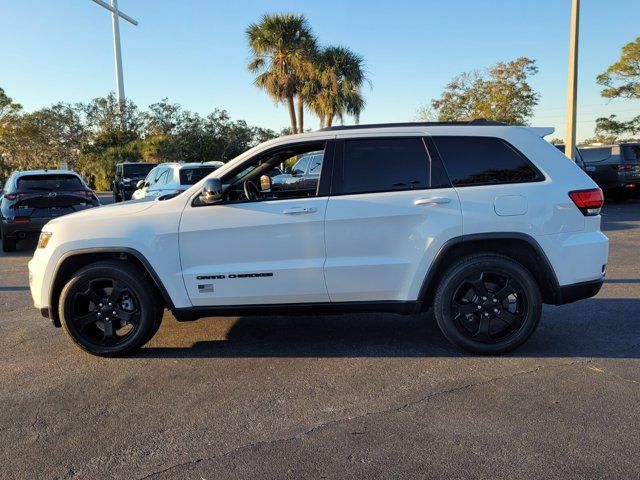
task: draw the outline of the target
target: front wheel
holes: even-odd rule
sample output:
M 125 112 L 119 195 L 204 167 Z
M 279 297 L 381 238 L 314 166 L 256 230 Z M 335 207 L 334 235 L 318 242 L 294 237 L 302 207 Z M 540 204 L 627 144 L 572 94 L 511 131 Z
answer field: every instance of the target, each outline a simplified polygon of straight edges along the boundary
M 434 302 L 434 311 L 437 322 L 442 332 L 449 341 L 472 353 L 483 354 L 499 354 L 513 350 L 525 342 L 536 329 L 541 315 L 542 299 L 536 280 L 527 269 L 513 259 L 504 256 L 491 254 L 481 254 L 464 258 L 445 272 L 436 291 Z
M 159 326 L 162 318 L 163 307 L 159 299 L 155 294 L 156 289 L 145 274 L 134 266 L 118 261 L 102 261 L 87 266 L 78 271 L 65 286 L 60 294 L 59 313 L 63 327 L 77 345 L 91 354 L 102 356 L 122 356 L 133 352 L 149 341 Z

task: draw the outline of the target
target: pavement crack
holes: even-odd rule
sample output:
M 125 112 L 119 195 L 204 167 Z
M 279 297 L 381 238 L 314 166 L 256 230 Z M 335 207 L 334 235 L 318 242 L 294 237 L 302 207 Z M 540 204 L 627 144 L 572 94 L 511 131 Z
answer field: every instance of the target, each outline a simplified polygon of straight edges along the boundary
M 433 392 L 413 401 L 407 402 L 399 406 L 371 412 L 366 412 L 358 415 L 339 418 L 322 422 L 296 435 L 249 443 L 238 446 L 219 454 L 206 457 L 201 457 L 171 465 L 138 478 L 137 480 L 145 480 L 181 467 L 219 458 L 227 457 L 241 451 L 255 448 L 261 446 L 301 439 L 321 429 L 347 421 L 348 422 L 374 416 L 404 411 L 437 397 L 457 392 L 487 385 L 517 377 L 535 374 L 542 370 L 556 368 L 579 365 L 587 365 L 592 363 L 593 359 L 578 360 L 546 366 L 540 365 L 528 370 L 520 371 L 507 375 L 493 377 L 482 381 L 469 383 Z
M 34 440 L 30 443 L 30 447 L 36 444 L 40 439 L 40 432 L 37 426 L 37 425 L 39 418 L 39 410 L 36 410 L 36 413 L 35 418 L 31 424 L 31 428 L 36 436 Z

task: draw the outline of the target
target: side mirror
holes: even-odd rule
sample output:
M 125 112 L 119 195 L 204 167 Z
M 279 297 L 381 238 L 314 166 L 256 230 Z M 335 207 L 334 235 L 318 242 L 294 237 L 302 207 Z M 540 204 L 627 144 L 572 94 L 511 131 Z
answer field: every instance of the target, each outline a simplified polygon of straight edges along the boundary
M 272 184 L 271 178 L 267 175 L 262 175 L 260 178 L 260 187 L 261 191 L 270 191 Z
M 206 179 L 204 183 L 202 192 L 199 197 L 200 201 L 204 204 L 213 204 L 221 200 L 223 192 L 221 180 L 214 177 Z
M 284 171 L 285 174 L 292 174 L 293 172 L 292 167 L 288 166 L 287 166 Z
M 136 188 L 139 189 L 143 188 L 145 184 L 145 181 L 143 180 L 139 180 L 136 185 Z

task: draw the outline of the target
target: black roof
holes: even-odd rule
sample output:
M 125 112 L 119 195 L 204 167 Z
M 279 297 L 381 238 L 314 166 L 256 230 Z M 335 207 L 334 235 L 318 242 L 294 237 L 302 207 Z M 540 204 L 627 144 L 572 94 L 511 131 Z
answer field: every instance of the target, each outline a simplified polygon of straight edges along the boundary
M 485 119 L 475 119 L 468 121 L 444 122 L 407 122 L 393 123 L 371 124 L 326 127 L 318 130 L 319 131 L 353 130 L 361 129 L 374 128 L 403 127 L 417 127 L 440 126 L 510 126 L 506 123 L 497 121 L 492 121 Z

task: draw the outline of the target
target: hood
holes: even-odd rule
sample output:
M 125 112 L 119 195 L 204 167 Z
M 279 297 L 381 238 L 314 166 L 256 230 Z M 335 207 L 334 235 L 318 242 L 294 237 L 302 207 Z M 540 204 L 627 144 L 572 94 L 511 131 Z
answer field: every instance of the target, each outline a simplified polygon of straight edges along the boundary
M 49 222 L 48 225 L 54 225 L 74 222 L 83 222 L 87 221 L 96 222 L 105 222 L 116 221 L 121 218 L 137 214 L 153 207 L 156 202 L 139 202 L 133 201 L 129 202 L 108 205 L 87 209 L 82 211 L 59 217 Z

